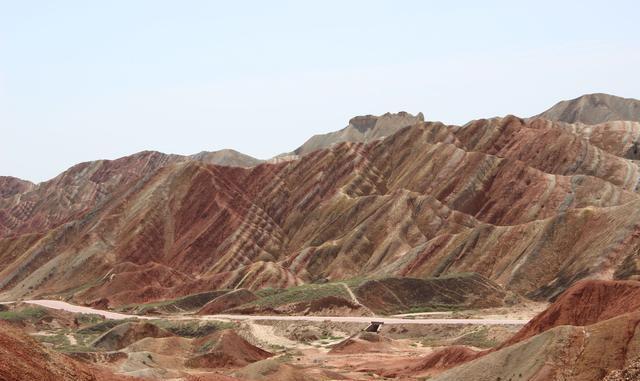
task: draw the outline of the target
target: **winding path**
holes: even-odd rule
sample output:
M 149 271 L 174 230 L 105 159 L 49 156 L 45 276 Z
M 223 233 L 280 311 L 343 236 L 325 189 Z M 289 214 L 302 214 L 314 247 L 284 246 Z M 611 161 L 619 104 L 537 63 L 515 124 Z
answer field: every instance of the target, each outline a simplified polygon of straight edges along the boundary
M 416 318 L 410 319 L 398 317 L 352 316 L 289 316 L 275 315 L 271 316 L 265 315 L 233 315 L 229 314 L 207 315 L 178 315 L 146 316 L 130 315 L 96 309 L 88 307 L 79 306 L 56 300 L 26 300 L 25 303 L 76 313 L 95 314 L 111 319 L 117 320 L 134 318 L 141 319 L 151 319 L 200 320 L 222 320 L 245 321 L 287 321 L 332 322 L 357 323 L 368 324 L 372 321 L 377 321 L 387 324 L 410 324 L 433 325 L 525 325 L 529 320 L 513 319 L 465 319 L 431 318 Z

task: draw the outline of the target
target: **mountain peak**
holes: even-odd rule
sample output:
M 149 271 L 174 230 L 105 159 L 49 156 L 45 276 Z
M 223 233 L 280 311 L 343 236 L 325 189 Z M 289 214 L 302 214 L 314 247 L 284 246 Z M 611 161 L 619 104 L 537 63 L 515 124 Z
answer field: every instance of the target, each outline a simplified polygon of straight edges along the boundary
M 348 125 L 339 131 L 313 136 L 293 152 L 296 155 L 303 155 L 319 149 L 326 148 L 333 144 L 347 141 L 354 142 L 367 142 L 391 135 L 402 128 L 419 123 L 424 121 L 424 115 L 420 112 L 414 116 L 413 114 L 403 111 L 395 113 L 388 113 L 378 116 L 368 114 L 351 118 Z
M 586 94 L 574 99 L 559 102 L 551 108 L 536 116 L 541 118 L 569 123 L 597 124 L 612 121 L 640 121 L 640 100 L 629 98 L 625 98 L 603 93 L 593 93 L 591 94 Z

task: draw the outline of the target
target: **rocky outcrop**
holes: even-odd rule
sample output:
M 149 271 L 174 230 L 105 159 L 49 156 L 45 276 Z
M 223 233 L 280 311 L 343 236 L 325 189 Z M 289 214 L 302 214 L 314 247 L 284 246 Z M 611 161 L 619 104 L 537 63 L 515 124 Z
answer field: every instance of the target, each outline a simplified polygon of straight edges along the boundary
M 92 346 L 98 349 L 108 351 L 115 351 L 126 347 L 135 342 L 148 337 L 159 338 L 173 336 L 170 332 L 160 328 L 153 324 L 149 323 L 144 323 L 128 322 L 119 325 L 111 329 L 99 337 L 93 342 Z
M 185 366 L 192 368 L 235 368 L 242 367 L 255 362 L 266 359 L 274 355 L 251 344 L 231 330 L 224 330 L 198 340 L 198 343 L 205 349 L 205 353 L 197 355 L 187 360 Z

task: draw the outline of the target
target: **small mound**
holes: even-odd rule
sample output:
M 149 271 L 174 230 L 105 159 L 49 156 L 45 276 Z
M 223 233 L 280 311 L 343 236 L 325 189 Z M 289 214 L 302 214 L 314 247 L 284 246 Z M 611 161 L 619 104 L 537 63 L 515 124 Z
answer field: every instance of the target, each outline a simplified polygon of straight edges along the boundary
M 450 346 L 436 351 L 417 361 L 415 359 L 408 362 L 399 361 L 396 365 L 380 372 L 382 376 L 393 378 L 418 374 L 424 375 L 427 374 L 433 375 L 475 359 L 481 356 L 482 352 L 478 352 L 463 346 Z
M 181 353 L 185 353 L 189 351 L 191 346 L 190 339 L 172 336 L 174 337 L 161 337 L 163 338 L 148 337 L 135 342 L 126 347 L 127 352 L 151 352 L 151 353 L 169 356 L 176 356 Z
M 399 346 L 393 340 L 379 334 L 368 332 L 361 332 L 338 343 L 334 345 L 328 353 L 331 354 L 345 354 L 368 353 L 376 353 L 387 352 Z
M 274 355 L 251 344 L 231 330 L 224 330 L 197 340 L 193 345 L 206 353 L 188 359 L 185 364 L 189 368 L 233 368 L 242 367 L 255 362 L 266 359 Z
M 343 298 L 335 296 L 327 296 L 321 298 L 312 300 L 308 302 L 300 302 L 293 305 L 291 307 L 295 313 L 302 313 L 305 315 L 313 315 L 320 314 L 325 316 L 342 315 L 347 315 L 351 316 L 356 315 L 364 315 L 368 313 L 361 306 Z
M 95 348 L 107 351 L 113 351 L 121 349 L 128 346 L 133 343 L 142 339 L 149 337 L 159 338 L 172 336 L 171 333 L 152 324 L 144 322 L 144 323 L 128 322 L 119 325 L 111 329 L 95 340 L 92 345 Z
M 583 280 L 575 284 L 562 294 L 554 303 L 524 326 L 519 332 L 501 346 L 502 347 L 516 343 L 560 325 L 585 326 L 593 324 L 630 312 L 640 309 L 640 282 L 634 281 Z
M 218 314 L 225 311 L 253 301 L 258 299 L 256 295 L 250 291 L 245 289 L 238 289 L 217 297 L 206 304 L 196 313 L 199 315 L 209 315 Z
M 285 364 L 276 359 L 269 359 L 251 364 L 236 372 L 235 376 L 236 376 L 244 380 L 277 381 L 314 381 L 325 380 L 329 377 L 316 377 L 305 370 L 293 365 Z M 340 378 L 332 378 L 336 379 Z
M 409 311 L 413 309 L 464 308 L 482 308 L 503 306 L 507 293 L 496 283 L 478 274 L 473 273 L 425 279 L 411 278 L 388 278 L 366 281 L 356 288 L 355 292 L 359 301 L 376 313 L 390 314 Z

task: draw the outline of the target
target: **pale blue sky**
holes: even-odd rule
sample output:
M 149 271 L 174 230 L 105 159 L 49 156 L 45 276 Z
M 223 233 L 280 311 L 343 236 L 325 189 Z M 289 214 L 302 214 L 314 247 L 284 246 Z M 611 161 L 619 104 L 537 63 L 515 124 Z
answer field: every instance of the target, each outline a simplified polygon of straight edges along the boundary
M 312 135 L 342 128 L 353 115 L 394 111 L 424 112 L 426 119 L 461 124 L 475 118 L 509 114 L 530 116 L 559 101 L 595 91 L 640 99 L 640 32 L 638 28 L 639 4 L 635 1 L 159 1 L 0 1 L 0 173 L 38 181 L 47 180 L 77 162 L 103 158 L 114 158 L 147 149 L 184 154 L 230 147 L 263 159 L 294 148 Z

